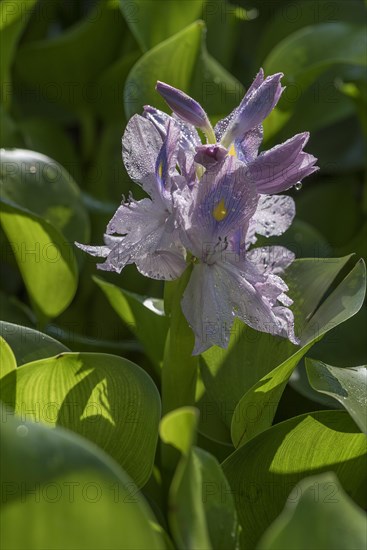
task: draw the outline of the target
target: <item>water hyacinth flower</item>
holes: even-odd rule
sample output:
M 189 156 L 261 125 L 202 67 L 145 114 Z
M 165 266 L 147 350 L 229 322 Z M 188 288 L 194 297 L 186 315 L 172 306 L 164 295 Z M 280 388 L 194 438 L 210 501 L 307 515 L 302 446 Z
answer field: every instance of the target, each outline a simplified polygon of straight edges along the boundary
M 189 123 L 202 129 L 211 143 L 200 147 L 196 160 L 205 166 L 213 163 L 213 156 L 215 152 L 222 158 L 225 153 L 238 157 L 248 167 L 248 177 L 252 179 L 259 193 L 277 193 L 288 189 L 316 170 L 315 164 L 317 159 L 303 150 L 309 138 L 309 132 L 298 134 L 286 142 L 267 151 L 259 154 L 259 148 L 263 138 L 262 123 L 274 108 L 279 100 L 284 89 L 279 82 L 284 74 L 280 73 L 264 78 L 264 73 L 261 68 L 254 81 L 246 93 L 239 106 L 223 120 L 219 121 L 212 132 L 211 128 L 200 126 L 208 118 L 201 106 L 194 100 L 173 87 L 163 88 L 161 82 L 157 86 L 157 90 L 167 102 L 177 116 Z M 213 149 L 213 143 L 217 144 L 218 149 Z M 184 109 L 181 105 L 186 101 Z
M 299 134 L 284 143 L 264 152 L 258 152 L 262 141 L 262 122 L 275 106 L 283 90 L 280 83 L 282 73 L 265 78 L 261 69 L 239 106 L 213 129 L 203 107 L 185 93 L 161 82 L 157 82 L 157 89 L 173 111 L 172 116 L 146 105 L 142 116 L 134 115 L 128 123 L 122 140 L 124 164 L 130 177 L 145 190 L 149 197 L 139 201 L 123 201 L 107 227 L 102 247 L 77 245 L 88 253 L 105 258 L 98 268 L 119 272 L 129 263 L 135 263 L 141 273 L 152 278 L 167 280 L 179 278 L 189 263 L 193 264 L 191 276 L 182 299 L 182 310 L 195 335 L 194 355 L 201 353 L 213 345 L 227 346 L 235 317 L 257 330 L 288 338 L 296 345 L 293 314 L 289 307 L 293 302 L 287 295 L 288 288 L 280 276 L 295 258 L 291 252 L 280 246 L 253 248 L 258 236 L 281 235 L 292 223 L 295 213 L 294 200 L 290 197 L 276 194 L 289 188 L 316 170 L 314 157 L 303 150 L 308 138 L 308 133 Z M 196 128 L 206 135 L 206 143 L 202 143 Z

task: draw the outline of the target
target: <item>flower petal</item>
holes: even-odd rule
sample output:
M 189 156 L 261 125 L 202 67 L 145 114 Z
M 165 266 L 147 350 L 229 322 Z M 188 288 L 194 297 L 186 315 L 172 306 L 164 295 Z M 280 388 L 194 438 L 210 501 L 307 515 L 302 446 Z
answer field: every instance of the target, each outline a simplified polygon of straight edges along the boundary
M 255 243 L 257 239 L 255 234 L 259 234 L 267 237 L 274 236 L 278 236 L 282 234 L 290 227 L 295 215 L 295 205 L 294 201 L 291 197 L 283 195 L 260 195 L 256 211 L 250 222 L 249 228 L 245 237 L 247 247 L 251 244 Z
M 305 177 L 319 169 L 314 165 L 317 160 L 314 156 L 303 152 L 303 148 L 306 144 L 309 138 L 309 133 L 305 132 L 297 135 L 283 143 L 259 155 L 248 167 L 248 176 L 256 185 L 259 193 L 267 193 L 271 194 L 281 192 L 287 190 Z
M 236 139 L 242 139 L 247 132 L 261 124 L 264 119 L 269 115 L 277 103 L 283 90 L 280 84 L 280 80 L 284 74 L 278 73 L 266 78 L 250 95 L 246 95 L 235 115 L 228 126 L 221 139 L 221 144 L 227 148 Z
M 182 233 L 182 240 L 194 255 L 206 261 L 209 254 L 213 254 L 215 248 L 221 241 L 219 253 L 226 248 L 227 239 L 237 228 L 248 224 L 256 209 L 258 196 L 254 187 L 246 178 L 246 166 L 231 156 L 225 158 L 224 162 L 215 164 L 212 168 L 207 169 L 196 188 L 194 188 L 192 194 L 180 198 L 179 216 L 181 217 Z
M 163 142 L 162 136 L 153 124 L 146 119 L 139 115 L 134 115 L 129 121 L 126 127 L 122 140 L 122 152 L 124 164 L 127 172 L 132 180 L 142 186 L 145 191 L 153 198 L 159 194 L 159 190 L 155 174 L 155 163 Z
M 246 256 L 248 260 L 256 265 L 260 272 L 265 274 L 269 273 L 278 274 L 282 274 L 287 267 L 294 261 L 295 255 L 293 252 L 282 246 L 270 246 L 268 247 L 258 247 L 251 250 L 247 251 Z
M 198 102 L 182 91 L 165 83 L 158 81 L 155 88 L 167 103 L 174 113 L 178 115 L 183 120 L 186 122 L 204 130 L 211 127 L 208 117 L 204 110 Z

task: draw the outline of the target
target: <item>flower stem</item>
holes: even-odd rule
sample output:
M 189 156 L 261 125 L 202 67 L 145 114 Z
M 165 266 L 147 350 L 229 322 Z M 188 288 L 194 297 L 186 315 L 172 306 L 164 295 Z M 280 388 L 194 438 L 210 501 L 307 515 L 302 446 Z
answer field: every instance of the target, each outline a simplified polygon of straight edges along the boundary
M 181 300 L 183 293 L 191 274 L 192 266 L 190 265 L 178 281 L 166 283 L 165 294 L 165 306 L 167 311 L 170 311 L 171 319 L 171 323 L 167 338 L 163 361 L 162 374 L 162 402 L 164 414 L 179 407 L 194 405 L 197 379 L 198 363 L 198 358 L 191 355 L 194 344 L 194 335 L 183 314 L 181 308 Z

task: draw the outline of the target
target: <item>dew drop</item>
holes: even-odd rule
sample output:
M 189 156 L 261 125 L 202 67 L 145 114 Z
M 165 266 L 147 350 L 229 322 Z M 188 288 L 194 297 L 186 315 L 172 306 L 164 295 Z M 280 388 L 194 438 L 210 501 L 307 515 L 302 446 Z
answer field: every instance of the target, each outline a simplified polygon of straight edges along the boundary
M 35 165 L 31 165 L 29 168 L 30 173 L 35 174 L 37 170 Z
M 300 191 L 302 188 L 302 182 L 298 181 L 294 186 L 294 187 L 296 191 Z
M 27 436 L 29 431 L 28 427 L 24 425 L 19 425 L 16 429 L 16 433 L 19 437 L 23 437 L 22 438 Z

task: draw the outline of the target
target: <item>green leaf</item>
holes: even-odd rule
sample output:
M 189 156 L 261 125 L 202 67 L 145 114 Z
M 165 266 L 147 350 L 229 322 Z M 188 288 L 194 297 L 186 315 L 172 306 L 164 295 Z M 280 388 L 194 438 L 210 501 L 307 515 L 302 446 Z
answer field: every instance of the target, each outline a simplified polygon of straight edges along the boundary
M 58 316 L 70 303 L 77 289 L 77 268 L 75 258 L 72 251 L 59 231 L 52 225 L 42 218 L 18 207 L 0 202 L 0 209 L 2 226 L 12 247 L 15 256 L 27 290 L 33 304 L 41 318 L 50 318 Z
M 346 364 L 351 367 L 361 365 L 367 361 L 365 340 L 364 335 L 367 331 L 367 311 L 366 307 L 362 307 L 357 314 L 331 331 L 320 341 L 313 346 L 312 352 L 312 356 L 325 363 L 344 368 Z M 342 407 L 338 401 L 331 397 L 318 392 L 312 388 L 308 380 L 303 359 L 293 373 L 290 380 L 290 384 L 294 389 L 307 398 L 333 409 Z
M 86 437 L 104 449 L 121 464 L 137 485 L 142 486 L 149 478 L 153 464 L 158 432 L 158 423 L 160 415 L 160 401 L 158 391 L 149 376 L 136 365 L 125 359 L 113 355 L 86 353 L 62 353 L 55 357 L 26 364 L 2 379 L 1 399 L 10 406 L 14 407 L 17 414 L 26 415 L 32 420 L 66 427 Z
M 259 542 L 256 550 L 304 550 L 306 540 L 308 549 L 326 548 L 330 550 L 364 550 L 367 545 L 366 515 L 349 497 L 342 488 L 336 476 L 330 472 L 325 474 L 306 478 L 299 483 L 288 497 L 285 508 L 280 515 L 268 529 Z
M 89 236 L 89 220 L 81 200 L 79 188 L 62 166 L 44 155 L 30 151 L 14 149 L 3 152 L 1 162 L 1 194 L 2 226 L 11 245 L 24 281 L 33 304 L 42 317 L 51 318 L 57 316 L 69 305 L 75 293 L 77 285 L 77 267 L 73 249 L 75 240 L 85 242 Z
M 34 316 L 28 306 L 21 302 L 14 296 L 8 293 L 0 291 L 0 319 L 11 323 L 33 327 L 35 324 L 36 320 Z
M 127 118 L 142 111 L 144 105 L 149 104 L 167 111 L 167 105 L 155 90 L 156 80 L 161 80 L 186 92 L 202 103 L 206 111 L 215 118 L 228 114 L 239 102 L 243 93 L 243 89 L 239 82 L 222 67 L 207 53 L 204 40 L 205 32 L 204 22 L 198 21 L 153 48 L 142 56 L 134 66 L 127 79 L 124 94 L 125 110 Z
M 343 63 L 365 66 L 366 62 L 365 52 L 366 48 L 366 37 L 363 26 L 342 22 L 329 22 L 316 25 L 311 25 L 288 36 L 273 49 L 264 62 L 265 73 L 271 74 L 280 71 L 285 73 L 285 83 L 296 83 L 303 86 L 307 86 L 320 74 L 334 64 Z
M 3 0 L 0 5 L 0 29 L 2 37 L 1 70 L 0 68 L 1 93 L 0 100 L 3 105 L 9 107 L 11 95 L 11 79 L 10 72 L 16 48 L 21 34 L 28 21 L 33 8 L 38 0 L 28 0 L 24 3 L 16 3 L 11 0 Z
M 68 348 L 50 336 L 31 328 L 18 325 L 4 321 L 0 321 L 0 335 L 9 345 L 13 351 L 19 366 L 38 359 L 42 359 L 56 355 L 65 351 L 70 351 Z
M 17 85 L 24 90 L 29 89 L 35 89 L 42 90 L 42 94 L 49 102 L 64 106 L 71 111 L 78 114 L 89 112 L 95 99 L 93 83 L 116 57 L 125 28 L 123 20 L 116 3 L 108 0 L 101 0 L 86 18 L 56 38 L 29 42 L 23 45 L 18 51 L 15 66 L 15 73 Z
M 111 123 L 119 121 L 119 126 L 121 130 L 125 116 L 124 112 L 123 95 L 123 88 L 129 72 L 134 64 L 140 56 L 139 50 L 125 54 L 105 71 L 102 74 L 95 84 L 97 100 L 94 105 L 95 110 L 102 118 Z
M 302 336 L 302 349 L 298 348 L 285 339 L 258 332 L 238 321 L 234 323 L 228 348 L 213 347 L 205 352 L 200 359 L 201 372 L 207 395 L 206 417 L 218 412 L 228 429 L 231 425 L 236 443 L 244 430 L 249 430 L 248 436 L 254 431 L 270 426 L 285 385 L 294 368 L 307 350 L 321 335 L 355 313 L 359 308 L 363 300 L 365 279 L 363 262 L 351 269 L 348 265 L 351 256 L 338 259 L 306 259 L 296 260 L 287 271 L 286 280 L 290 287 L 289 294 L 295 302 L 293 308 L 296 324 L 296 333 Z M 327 312 L 327 319 L 320 320 L 315 312 L 327 293 L 331 291 L 338 274 L 341 278 L 339 287 L 335 284 L 334 294 L 325 300 L 322 311 Z M 202 427 L 205 434 L 226 444 L 229 437 L 223 438 L 221 426 L 216 435 L 212 430 L 207 433 L 204 421 Z M 345 310 L 338 311 L 340 300 L 345 300 Z M 357 286 L 352 292 L 349 286 L 352 282 Z M 343 270 L 346 277 L 343 281 Z M 245 399 L 240 406 L 241 398 Z
M 62 233 L 72 246 L 75 240 L 83 242 L 88 241 L 90 230 L 88 216 L 82 202 L 80 190 L 70 174 L 57 162 L 51 158 L 37 152 L 19 149 L 3 151 L 1 157 L 1 197 L 4 202 L 28 211 L 43 218 Z
M 125 324 L 141 342 L 145 351 L 155 366 L 158 373 L 160 373 L 160 369 L 163 358 L 163 353 L 169 322 L 164 313 L 162 300 L 154 298 L 143 297 L 120 288 L 97 277 L 93 277 L 93 279 L 105 295 L 111 305 L 116 312 Z
M 42 153 L 58 162 L 68 173 L 68 187 L 76 189 L 74 182 L 82 182 L 80 160 L 77 155 L 76 148 L 69 135 L 62 127 L 61 125 L 44 117 L 27 117 L 18 121 L 18 128 L 22 135 L 26 149 Z
M 336 286 L 332 287 L 333 280 L 346 259 L 333 259 L 334 264 L 318 265 L 312 260 L 301 260 L 295 263 L 289 268 L 287 278 L 289 283 L 298 287 L 293 293 L 298 315 L 297 323 L 301 329 L 300 338 L 302 347 L 278 366 L 266 374 L 246 392 L 237 405 L 232 419 L 231 428 L 232 439 L 236 447 L 271 425 L 280 399 L 287 383 L 298 362 L 312 346 L 316 342 L 330 330 L 357 313 L 363 303 L 365 294 L 366 274 L 364 262 L 360 260 L 345 276 L 341 281 L 337 281 Z M 325 299 L 325 292 L 330 292 Z
M 173 477 L 169 492 L 169 522 L 174 539 L 178 548 L 185 548 L 193 550 L 199 548 L 224 550 L 237 548 L 238 530 L 239 529 L 234 501 L 228 483 L 218 462 L 211 454 L 197 447 L 193 446 L 198 419 L 197 411 L 193 408 L 186 407 L 170 412 L 161 420 L 160 433 L 162 441 L 178 450 L 181 456 Z
M 14 418 L 3 408 L 1 412 L 2 420 L 0 428 L 2 441 L 1 468 L 2 505 L 1 512 L 2 535 L 2 547 L 9 549 L 26 548 L 30 550 L 47 550 L 51 548 L 74 548 L 80 550 L 103 550 L 107 545 L 112 550 L 149 548 L 159 550 L 166 548 L 158 525 L 151 511 L 132 479 L 107 456 L 96 447 L 80 437 L 60 428 L 51 430 L 41 425 Z
M 288 86 L 277 107 L 265 122 L 264 129 L 266 141 L 278 132 L 289 120 L 293 111 L 293 116 L 287 131 L 287 137 L 296 132 L 320 128 L 352 113 L 353 109 L 352 103 L 345 100 L 335 86 L 335 81 L 342 75 L 347 74 L 351 67 L 365 67 L 366 61 L 365 51 L 367 46 L 365 33 L 362 25 L 343 22 L 330 22 L 308 26 L 288 35 L 271 50 L 263 65 L 266 73 L 270 74 L 278 72 L 284 72 L 283 82 Z M 320 77 L 311 91 L 306 89 Z M 336 70 L 335 78 L 327 73 L 331 70 Z M 334 108 L 329 109 L 331 100 Z M 308 113 L 307 120 L 304 113 Z M 343 63 L 344 67 L 339 69 Z
M 308 378 L 312 387 L 317 391 L 330 396 L 334 398 L 342 404 L 363 432 L 367 435 L 367 366 L 354 367 L 350 368 L 343 368 L 331 366 L 319 361 L 308 358 L 306 358 L 306 366 Z
M 257 56 L 259 61 L 259 66 L 263 62 L 264 58 L 283 40 L 302 28 L 314 25 L 316 23 L 344 22 L 357 24 L 364 19 L 366 13 L 363 4 L 358 0 L 350 0 L 347 5 L 343 0 L 333 0 L 332 4 L 327 0 L 301 0 L 296 4 L 280 5 L 275 14 L 264 28 L 259 40 Z
M 296 417 L 276 425 L 258 435 L 234 452 L 223 464 L 223 470 L 235 495 L 240 522 L 242 526 L 242 548 L 253 548 L 264 531 L 280 513 L 292 488 L 304 477 L 332 470 L 338 477 L 344 489 L 361 506 L 366 505 L 366 472 L 365 468 L 366 446 L 366 436 L 359 432 L 353 420 L 343 411 L 322 411 Z
M 120 0 L 120 6 L 126 21 L 143 51 L 148 50 L 179 31 L 200 17 L 205 0 L 171 0 L 167 3 L 166 0 L 138 0 L 131 2 L 128 0 Z
M 4 321 L 0 321 L 0 334 L 11 348 L 16 358 L 18 366 L 37 360 L 53 356 L 61 353 L 70 351 L 67 347 L 53 338 L 43 333 L 26 326 L 22 326 Z
M 4 338 L 0 337 L 0 378 L 15 370 L 16 370 L 17 366 L 16 359 L 14 355 L 12 350 Z

